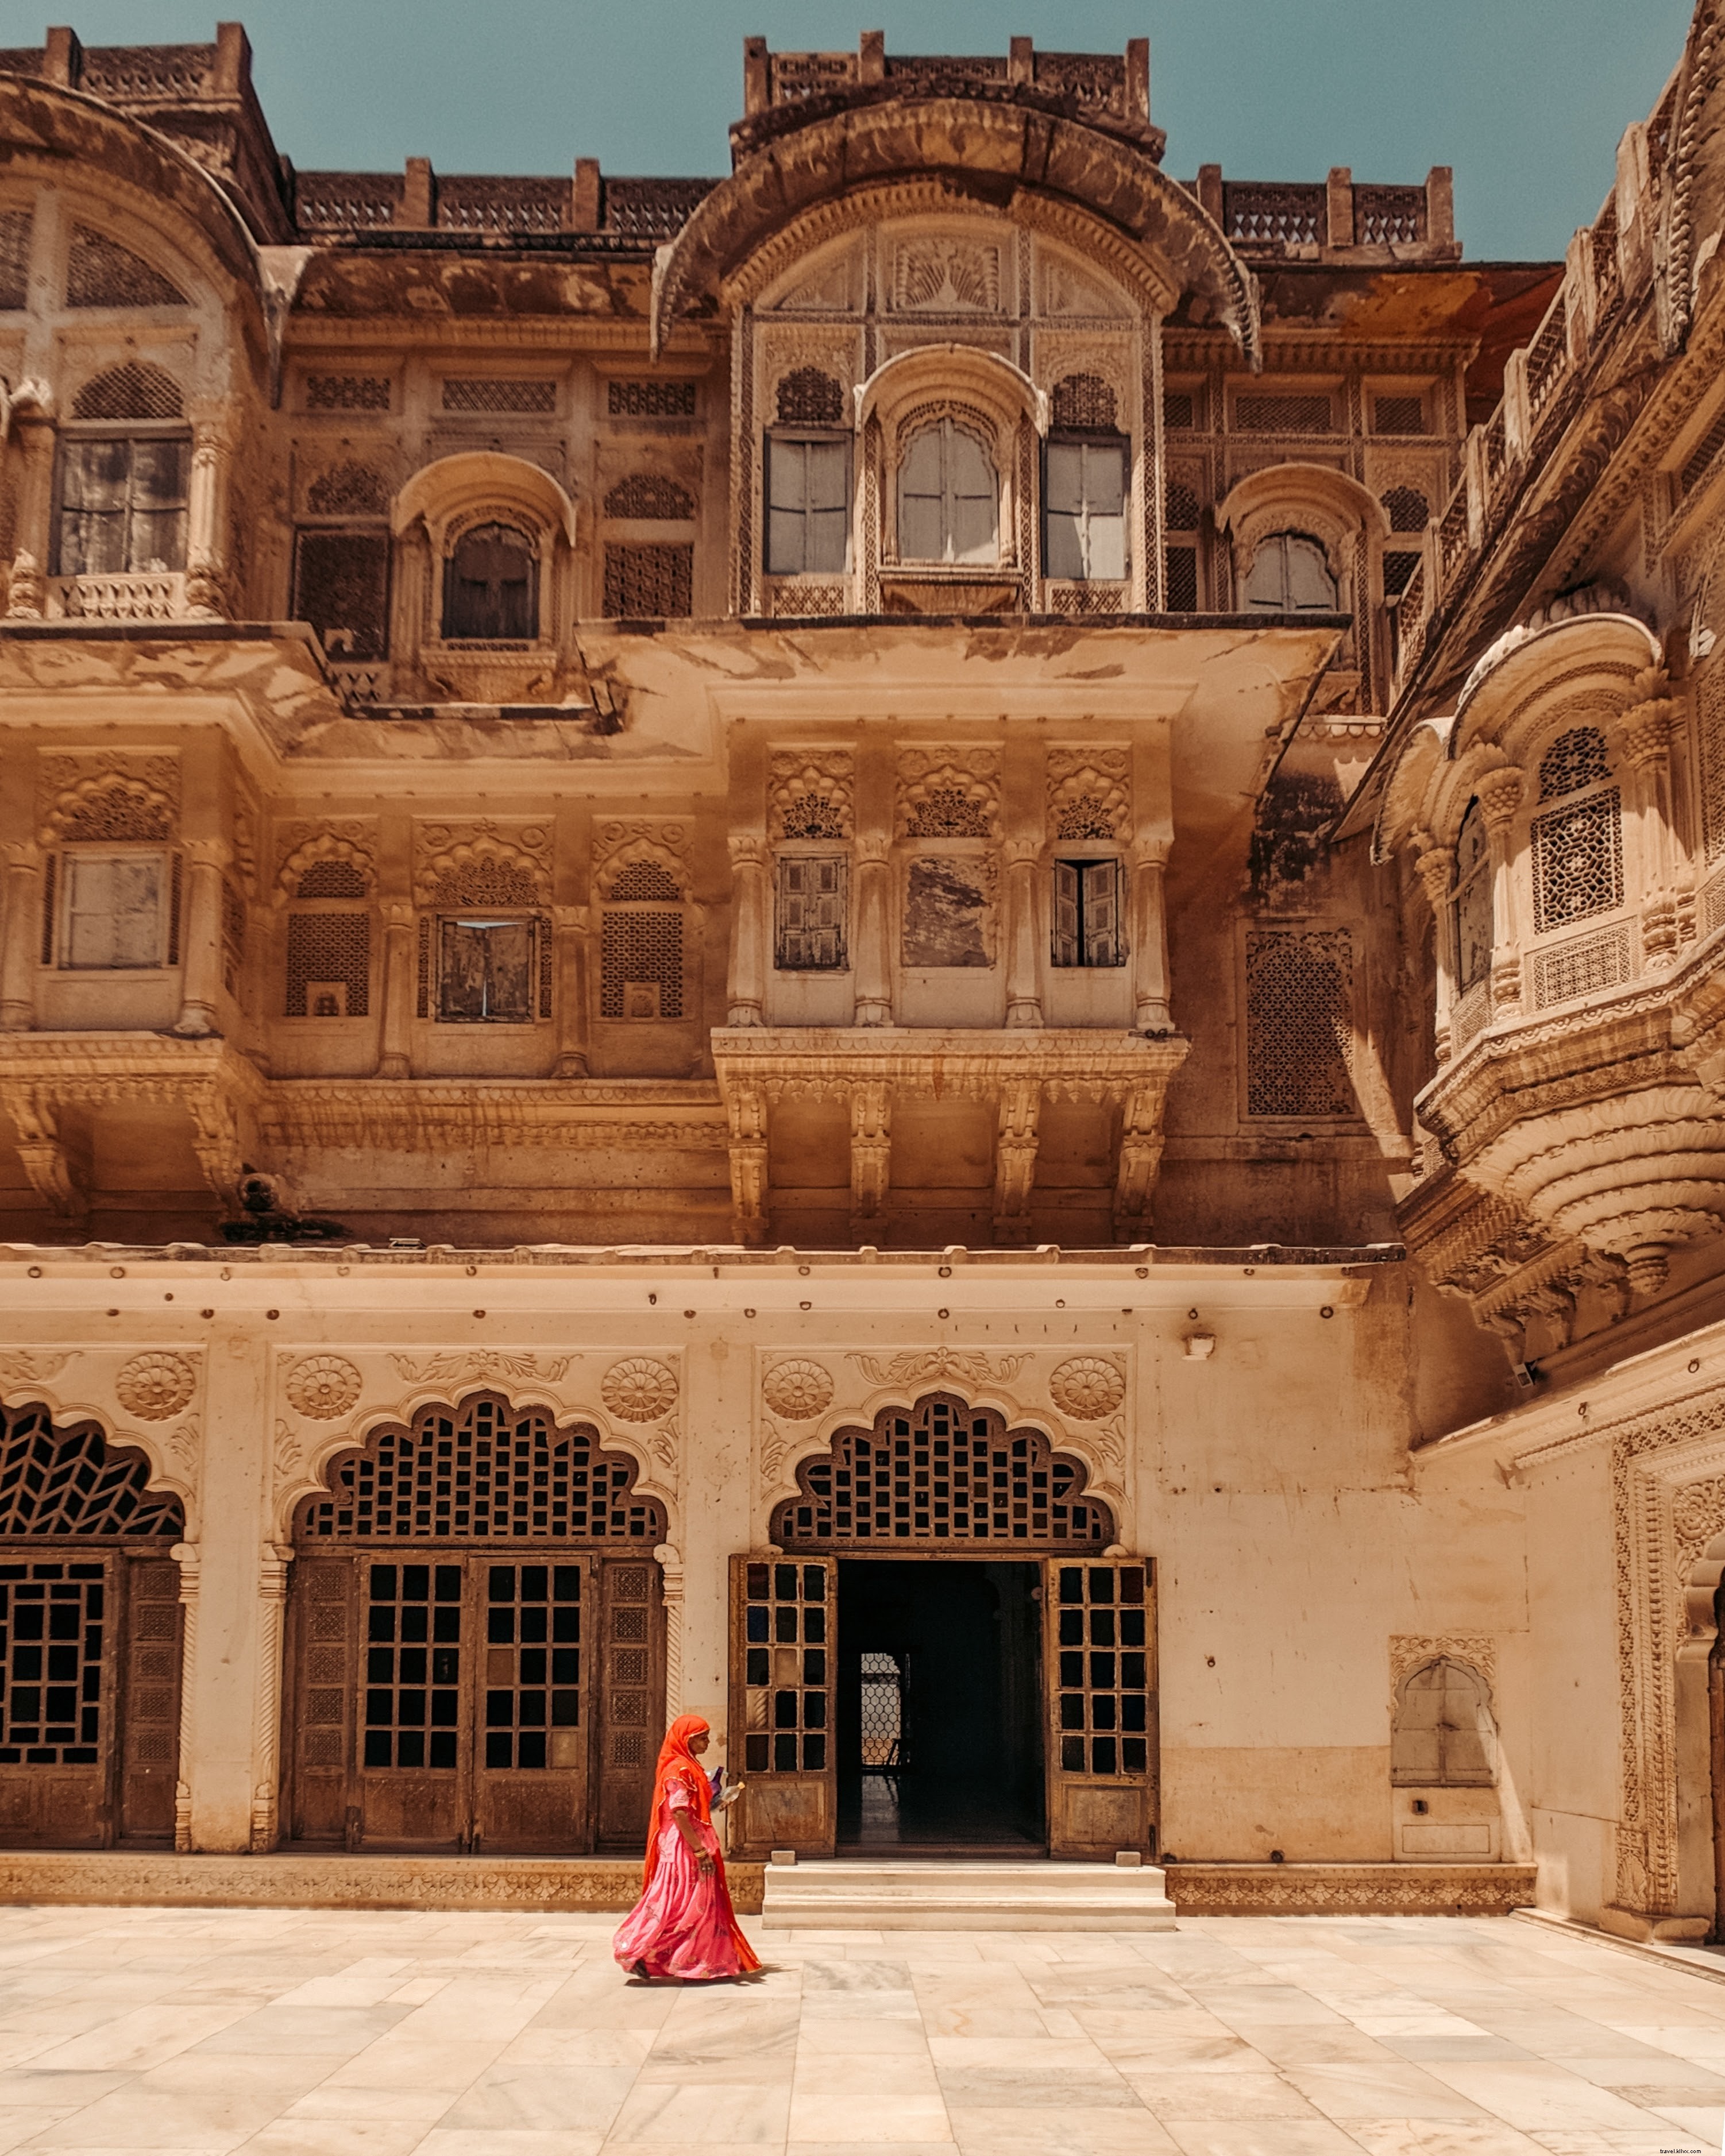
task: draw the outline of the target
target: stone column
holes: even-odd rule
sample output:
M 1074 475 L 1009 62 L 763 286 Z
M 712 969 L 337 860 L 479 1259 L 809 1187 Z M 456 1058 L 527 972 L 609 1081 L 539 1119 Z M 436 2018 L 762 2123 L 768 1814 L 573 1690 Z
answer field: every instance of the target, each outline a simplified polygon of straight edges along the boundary
M 884 1081 L 857 1081 L 850 1088 L 850 1233 L 854 1241 L 875 1240 L 885 1224 L 891 1180 L 892 1089 Z
M 733 878 L 730 947 L 727 1024 L 732 1027 L 761 1027 L 764 1023 L 768 921 L 768 850 L 763 837 L 733 834 L 729 842 Z
M 225 519 L 233 438 L 233 420 L 225 408 L 195 414 L 188 492 L 186 600 L 187 615 L 193 619 L 225 619 L 232 613 L 232 596 L 228 586 Z
M 1493 953 L 1491 978 L 1491 997 L 1494 1024 L 1500 1012 L 1512 1016 L 1519 1011 L 1522 998 L 1521 922 L 1514 889 L 1512 829 L 1522 798 L 1524 774 L 1514 767 L 1505 767 L 1481 777 L 1477 789 L 1481 814 L 1486 823 L 1492 875 L 1493 908 Z
M 274 1849 L 279 1838 L 280 1747 L 285 1607 L 293 1551 L 290 1545 L 267 1543 L 262 1545 L 259 1575 L 252 1751 L 254 1776 L 250 1815 L 250 1848 L 254 1854 Z
M 1034 839 L 1007 840 L 1006 1027 L 1010 1029 L 1041 1028 L 1045 1023 L 1036 921 L 1036 886 L 1041 848 Z
M 1164 838 L 1138 839 L 1132 850 L 1132 955 L 1136 1029 L 1139 1033 L 1160 1034 L 1173 1031 L 1165 901 L 1165 868 L 1170 845 Z
M 762 1086 L 740 1080 L 726 1088 L 726 1101 L 728 1125 L 728 1147 L 733 1206 L 733 1231 L 736 1240 L 747 1246 L 757 1247 L 764 1242 L 767 1232 L 768 1161 L 767 1098 Z
M 557 906 L 552 913 L 557 960 L 557 1022 L 561 1045 L 553 1075 L 561 1079 L 585 1079 L 588 1075 L 587 1047 L 588 1014 L 588 941 L 589 932 L 589 909 L 583 906 Z
M 1676 962 L 1679 941 L 1676 886 L 1676 850 L 1672 821 L 1669 750 L 1673 708 L 1662 670 L 1644 671 L 1635 683 L 1640 699 L 1625 711 L 1621 722 L 1623 749 L 1636 780 L 1635 804 L 1640 835 L 1637 853 L 1643 880 L 1640 906 L 1642 948 L 1651 968 L 1665 968 Z
M 35 1015 L 34 988 L 43 934 L 42 853 L 33 842 L 20 841 L 0 847 L 5 866 L 5 907 L 3 941 L 0 941 L 0 1030 L 28 1030 L 33 1026 Z
M 415 1002 L 414 910 L 410 902 L 388 900 L 380 906 L 384 928 L 383 1009 L 377 1076 L 401 1080 L 411 1075 L 410 1031 Z
M 220 839 L 196 839 L 184 843 L 187 886 L 185 914 L 182 936 L 182 1007 L 172 1029 L 177 1035 L 197 1037 L 219 1034 L 218 1000 L 223 980 L 222 958 L 223 871 L 231 858 L 231 848 Z
M 13 426 L 20 448 L 23 467 L 16 496 L 15 527 L 16 552 L 11 567 L 7 618 L 23 620 L 43 619 L 47 592 L 43 565 L 53 558 L 52 509 L 55 430 L 49 410 L 33 402 L 28 408 L 13 408 Z
M 186 1543 L 175 1545 L 171 1553 L 181 1573 L 179 1599 L 183 1611 L 181 1657 L 182 1693 L 179 1723 L 179 1759 L 175 1804 L 175 1846 L 177 1852 L 188 1852 L 193 1849 L 192 1830 L 193 1799 L 190 1777 L 193 1741 L 193 1713 L 198 1652 L 200 1553 L 197 1543 Z
M 1451 901 L 1455 860 L 1454 850 L 1436 845 L 1429 833 L 1417 833 L 1414 842 L 1420 849 L 1414 864 L 1435 921 L 1435 1052 L 1439 1065 L 1446 1063 L 1451 1054 L 1451 1015 L 1457 963 L 1454 946 L 1454 921 Z
M 859 838 L 855 850 L 856 901 L 856 932 L 854 960 L 855 1025 L 870 1027 L 887 1026 L 893 1023 L 890 938 L 890 840 L 882 835 Z
M 1040 1080 L 1011 1080 L 1003 1086 L 999 1106 L 993 1230 L 996 1244 L 1018 1243 L 1029 1240 L 1030 1205 L 1039 1143 L 1042 1088 Z
M 675 1546 L 668 1543 L 658 1546 L 654 1553 L 661 1567 L 665 1650 L 665 1712 L 667 1723 L 683 1712 L 683 1625 L 685 1589 L 685 1569 L 680 1553 Z

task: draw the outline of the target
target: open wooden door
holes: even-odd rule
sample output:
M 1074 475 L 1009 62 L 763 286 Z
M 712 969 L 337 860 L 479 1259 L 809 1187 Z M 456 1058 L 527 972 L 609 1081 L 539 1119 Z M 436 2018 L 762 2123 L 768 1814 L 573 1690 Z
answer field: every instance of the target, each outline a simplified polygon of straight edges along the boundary
M 1048 1705 L 1047 1815 L 1050 1855 L 1055 1857 L 1106 1861 L 1122 1850 L 1155 1855 L 1158 1811 L 1156 1633 L 1153 1570 L 1147 1558 L 1051 1558 L 1044 1563 L 1045 1695 Z
M 834 1560 L 762 1559 L 741 1556 L 732 1558 L 732 1639 L 728 1761 L 731 1775 L 747 1784 L 731 1823 L 732 1855 L 756 1861 L 776 1849 L 792 1849 L 800 1856 L 831 1856 L 835 1847 L 837 1779 L 833 1713 L 838 1569 Z

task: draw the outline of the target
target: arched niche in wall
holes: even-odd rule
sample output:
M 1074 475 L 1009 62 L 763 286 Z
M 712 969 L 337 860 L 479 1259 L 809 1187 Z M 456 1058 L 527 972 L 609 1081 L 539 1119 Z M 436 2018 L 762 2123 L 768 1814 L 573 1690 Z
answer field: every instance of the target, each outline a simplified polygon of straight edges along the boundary
M 390 516 L 393 533 L 418 559 L 403 578 L 418 640 L 430 644 L 473 643 L 521 645 L 553 641 L 571 611 L 567 569 L 576 535 L 576 506 L 557 481 L 535 464 L 495 451 L 474 451 L 439 459 L 413 475 L 397 495 Z M 439 654 L 444 665 L 464 654 Z

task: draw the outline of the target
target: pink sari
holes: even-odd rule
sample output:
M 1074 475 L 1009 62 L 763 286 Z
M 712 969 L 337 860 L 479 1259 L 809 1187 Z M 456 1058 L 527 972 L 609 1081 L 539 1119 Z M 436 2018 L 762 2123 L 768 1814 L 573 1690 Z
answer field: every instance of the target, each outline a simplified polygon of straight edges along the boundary
M 614 1936 L 614 1953 L 624 1968 L 655 1978 L 704 1980 L 734 1978 L 760 1968 L 759 1962 L 738 1927 L 730 1900 L 718 1839 L 711 1824 L 710 1784 L 696 1758 L 687 1749 L 687 1738 L 706 1732 L 706 1722 L 690 1715 L 675 1722 L 660 1756 L 642 1897 Z M 713 1860 L 712 1871 L 702 1876 L 696 1851 L 686 1844 L 673 1815 L 691 1812 L 701 1847 Z

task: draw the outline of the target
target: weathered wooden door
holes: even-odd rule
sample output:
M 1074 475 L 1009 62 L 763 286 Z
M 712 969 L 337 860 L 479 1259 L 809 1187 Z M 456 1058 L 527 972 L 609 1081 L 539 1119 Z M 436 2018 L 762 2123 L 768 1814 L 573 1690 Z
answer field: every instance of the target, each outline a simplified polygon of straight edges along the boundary
M 600 1629 L 591 1652 L 594 1697 L 603 1696 L 603 1712 L 595 1714 L 598 1789 L 596 1841 L 599 1849 L 641 1851 L 648 1831 L 655 1768 L 665 1722 L 665 1632 L 661 1575 L 658 1563 L 634 1557 L 603 1559 L 599 1564 Z
M 122 1842 L 172 1845 L 175 1833 L 182 1651 L 182 1618 L 178 1565 L 169 1558 L 133 1554 L 125 1561 L 124 1656 L 120 1707 L 119 1831 Z
M 782 1847 L 804 1856 L 829 1856 L 835 1847 L 837 1783 L 833 1714 L 838 1568 L 834 1559 L 768 1559 L 732 1558 L 729 1769 L 747 1785 L 732 1822 L 732 1852 L 740 1858 L 759 1859 Z
M 1126 1849 L 1153 1856 L 1157 1845 L 1158 1758 L 1155 1609 L 1153 1568 L 1147 1558 L 1050 1558 L 1044 1561 L 1045 1693 L 1049 1712 L 1047 1743 L 1047 1820 L 1050 1856 L 1105 1860 Z
M 483 1712 L 474 1716 L 474 1794 L 468 1847 L 549 1853 L 591 1846 L 588 1793 L 593 1715 L 583 1712 L 583 1619 L 593 1604 L 596 1563 L 589 1556 L 553 1563 L 475 1559 L 469 1565 L 476 1599 L 473 1630 L 483 1636 Z

